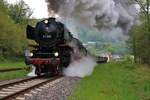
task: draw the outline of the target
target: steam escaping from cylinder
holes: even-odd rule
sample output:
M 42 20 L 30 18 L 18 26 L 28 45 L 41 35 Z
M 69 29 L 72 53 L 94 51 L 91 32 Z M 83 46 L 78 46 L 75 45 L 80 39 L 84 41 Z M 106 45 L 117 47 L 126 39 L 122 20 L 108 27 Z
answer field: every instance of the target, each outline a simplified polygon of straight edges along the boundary
M 92 74 L 94 68 L 96 64 L 96 63 L 92 57 L 90 56 L 85 56 L 81 58 L 81 59 L 73 61 L 69 66 L 68 68 L 64 69 L 64 73 L 65 75 L 75 77 L 73 76 L 80 77 L 84 77 Z
M 32 65 L 32 71 L 31 72 L 26 75 L 28 76 L 37 76 L 35 73 L 36 67 Z

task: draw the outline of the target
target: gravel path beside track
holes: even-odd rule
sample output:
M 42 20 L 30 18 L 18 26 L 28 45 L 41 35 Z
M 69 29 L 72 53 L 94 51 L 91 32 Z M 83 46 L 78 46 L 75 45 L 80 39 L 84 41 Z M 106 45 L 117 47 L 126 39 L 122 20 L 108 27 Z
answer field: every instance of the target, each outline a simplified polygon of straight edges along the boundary
M 78 86 L 76 85 L 80 82 L 81 78 L 73 77 L 64 77 L 60 79 L 50 83 L 45 86 L 47 88 L 42 88 L 42 87 L 38 90 L 34 90 L 31 92 L 28 93 L 31 95 L 26 95 L 25 98 L 25 100 L 66 100 L 67 98 L 72 92 L 75 86 Z

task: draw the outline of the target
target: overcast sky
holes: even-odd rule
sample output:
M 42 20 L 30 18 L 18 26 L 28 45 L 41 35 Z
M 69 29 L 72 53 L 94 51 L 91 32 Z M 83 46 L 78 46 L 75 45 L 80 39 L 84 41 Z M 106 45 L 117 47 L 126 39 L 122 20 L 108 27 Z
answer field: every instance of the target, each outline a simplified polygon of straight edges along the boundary
M 45 1 L 46 0 L 22 0 L 26 2 L 25 3 L 29 5 L 31 9 L 32 8 L 34 12 L 33 14 L 33 17 L 38 18 L 44 18 L 48 17 L 47 5 Z M 14 3 L 20 0 L 7 0 L 9 4 L 10 3 Z

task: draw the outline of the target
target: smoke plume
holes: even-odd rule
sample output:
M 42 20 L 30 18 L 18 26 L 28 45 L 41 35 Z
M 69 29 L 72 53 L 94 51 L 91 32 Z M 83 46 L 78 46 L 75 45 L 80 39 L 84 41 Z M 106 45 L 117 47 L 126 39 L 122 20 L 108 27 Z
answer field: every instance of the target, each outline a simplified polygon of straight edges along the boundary
M 132 0 L 46 0 L 48 3 L 49 13 L 51 16 L 52 12 L 53 12 L 57 14 L 62 18 L 60 19 L 66 20 L 70 19 L 75 21 L 75 22 L 80 24 L 82 27 L 82 25 L 90 27 L 94 27 L 100 30 L 103 29 L 110 29 L 114 27 L 120 27 L 126 34 L 130 29 L 133 24 L 134 24 L 137 17 L 138 11 L 137 5 L 136 3 L 131 1 Z

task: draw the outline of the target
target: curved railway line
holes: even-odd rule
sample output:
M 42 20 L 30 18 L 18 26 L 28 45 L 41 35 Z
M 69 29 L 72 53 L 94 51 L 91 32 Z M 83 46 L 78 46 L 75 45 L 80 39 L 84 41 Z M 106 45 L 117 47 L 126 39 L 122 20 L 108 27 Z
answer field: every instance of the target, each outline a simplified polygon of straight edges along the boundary
M 14 100 L 14 99 L 16 100 L 18 96 L 22 95 L 28 92 L 29 91 L 36 89 L 37 89 L 42 86 L 46 86 L 46 84 L 58 79 L 62 77 L 63 76 L 56 76 L 51 78 L 41 77 L 32 77 L 21 80 L 14 82 L 4 84 L 0 85 L 0 100 Z M 17 99 L 20 100 L 22 99 Z

